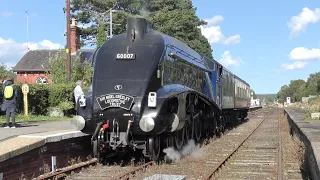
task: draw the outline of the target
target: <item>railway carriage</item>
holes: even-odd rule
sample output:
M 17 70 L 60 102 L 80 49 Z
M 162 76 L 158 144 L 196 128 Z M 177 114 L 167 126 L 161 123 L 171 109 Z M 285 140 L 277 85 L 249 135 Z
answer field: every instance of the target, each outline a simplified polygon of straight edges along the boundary
M 174 146 L 178 150 L 191 139 L 198 141 L 202 137 L 221 132 L 226 126 L 239 118 L 244 119 L 247 115 L 249 98 L 248 94 L 250 87 L 246 82 L 237 77 L 216 61 L 198 53 L 179 40 L 159 32 L 153 30 L 151 25 L 145 18 L 129 18 L 126 33 L 115 36 L 103 44 L 93 55 L 94 67 L 92 92 L 80 99 L 77 107 L 78 115 L 71 120 L 75 129 L 80 130 L 85 133 L 92 134 L 92 143 L 94 155 L 98 158 L 102 155 L 110 155 L 131 150 L 141 149 L 145 156 L 154 160 L 158 159 L 162 148 Z

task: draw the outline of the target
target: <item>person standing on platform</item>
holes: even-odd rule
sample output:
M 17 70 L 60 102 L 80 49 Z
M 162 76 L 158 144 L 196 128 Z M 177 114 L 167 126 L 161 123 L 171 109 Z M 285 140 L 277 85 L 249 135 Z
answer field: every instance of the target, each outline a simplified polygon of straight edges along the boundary
M 75 106 L 75 109 L 77 109 L 78 98 L 82 95 L 84 95 L 82 88 L 82 81 L 80 80 L 79 79 L 76 83 L 76 87 L 74 89 Z
M 13 78 L 7 79 L 4 83 L 2 91 L 3 97 L 3 103 L 1 107 L 1 110 L 6 112 L 6 124 L 5 128 L 9 128 L 10 116 L 11 116 L 12 123 L 12 127 L 10 128 L 15 128 L 15 116 L 16 104 L 16 100 L 18 95 L 17 88 L 14 84 L 14 82 Z

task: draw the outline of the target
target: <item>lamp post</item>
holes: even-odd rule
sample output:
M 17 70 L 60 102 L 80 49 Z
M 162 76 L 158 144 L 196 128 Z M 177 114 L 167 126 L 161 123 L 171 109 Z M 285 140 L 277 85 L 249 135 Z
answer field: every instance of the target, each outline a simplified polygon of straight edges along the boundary
M 113 12 L 117 12 L 117 10 L 110 10 L 110 39 L 111 39 L 113 35 L 112 32 L 112 14 Z

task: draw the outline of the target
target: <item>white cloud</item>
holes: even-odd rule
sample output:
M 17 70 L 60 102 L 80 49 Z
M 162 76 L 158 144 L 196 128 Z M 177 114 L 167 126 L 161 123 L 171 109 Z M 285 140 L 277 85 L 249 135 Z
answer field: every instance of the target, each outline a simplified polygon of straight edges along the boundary
M 230 51 L 225 51 L 222 55 L 220 60 L 219 61 L 221 64 L 227 67 L 230 66 L 238 66 L 243 63 L 242 59 L 239 57 L 234 58 L 230 53 Z
M 210 44 L 213 44 L 218 43 L 222 41 L 223 41 L 224 37 L 224 36 L 221 31 L 220 26 L 212 26 L 210 27 L 200 27 L 203 35 L 207 38 Z
M 309 63 L 302 61 L 297 61 L 291 64 L 286 64 L 288 63 L 282 64 L 282 68 L 286 70 L 293 70 L 304 69 L 307 65 Z
M 297 35 L 301 32 L 306 29 L 309 23 L 318 23 L 316 22 L 320 21 L 320 8 L 317 8 L 313 11 L 306 7 L 304 8 L 303 8 L 299 15 L 291 17 L 291 20 L 287 24 L 291 31 L 291 35 Z
M 23 43 L 15 42 L 14 40 L 10 39 L 4 39 L 0 37 L 0 63 L 4 63 L 9 68 L 10 68 L 16 65 L 16 64 L 22 57 L 27 51 L 27 43 Z M 28 46 L 30 50 L 43 49 L 58 49 L 64 47 L 58 43 L 54 43 L 48 40 L 44 40 L 42 41 L 37 43 L 33 42 L 28 42 Z
M 227 45 L 240 43 L 240 36 L 238 33 L 237 35 L 231 36 L 227 38 L 224 42 L 224 44 L 226 44 Z
M 0 17 L 8 17 L 12 15 L 14 13 L 10 12 L 0 12 Z
M 224 17 L 220 15 L 216 15 L 218 16 L 214 16 L 210 19 L 205 19 L 204 22 L 205 20 L 208 24 L 209 25 L 213 25 L 223 21 L 224 19 Z
M 320 49 L 313 48 L 311 49 L 310 50 L 304 47 L 297 47 L 292 50 L 289 55 L 289 58 L 295 60 L 314 60 L 319 59 L 320 61 Z
M 207 22 L 207 25 L 203 26 L 200 26 L 201 31 L 203 35 L 207 38 L 210 44 L 221 43 L 227 44 L 227 45 L 231 44 L 235 44 L 240 42 L 240 35 L 234 35 L 226 38 L 222 32 L 221 29 L 221 27 L 217 25 L 216 24 L 223 21 L 224 20 L 223 16 L 220 15 L 216 16 L 215 16 L 210 19 L 203 20 Z

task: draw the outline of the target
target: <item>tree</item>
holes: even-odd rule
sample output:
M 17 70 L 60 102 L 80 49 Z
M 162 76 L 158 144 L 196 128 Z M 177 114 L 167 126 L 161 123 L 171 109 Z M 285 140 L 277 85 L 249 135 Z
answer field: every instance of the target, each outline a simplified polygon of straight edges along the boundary
M 303 80 L 299 79 L 300 80 L 292 80 L 289 86 L 290 88 L 290 94 L 292 98 L 292 101 L 297 102 L 297 101 L 301 101 L 302 98 L 304 94 L 303 89 L 305 87 L 305 83 L 307 83 Z
M 92 24 L 86 28 L 80 28 L 81 38 L 85 41 L 87 45 L 97 45 L 97 37 L 99 22 L 101 22 L 105 25 L 104 29 L 109 29 L 109 19 L 110 21 L 109 12 L 110 9 L 122 10 L 116 13 L 113 13 L 113 17 L 112 19 L 114 23 L 119 25 L 113 26 L 113 34 L 120 34 L 125 32 L 127 18 L 131 16 L 139 14 L 138 8 L 140 10 L 142 6 L 141 0 L 121 0 L 121 2 L 117 2 L 117 0 L 110 0 L 106 1 L 102 0 L 72 0 L 71 3 L 71 16 L 77 19 L 79 23 L 88 24 Z
M 66 57 L 64 51 L 61 51 L 51 58 L 49 59 L 49 63 L 50 71 L 48 72 L 48 76 L 52 81 L 53 83 L 58 84 L 65 84 L 66 82 Z M 73 57 L 72 55 L 71 66 L 72 71 L 71 74 L 71 81 L 73 82 L 77 82 L 75 81 L 80 80 L 84 81 L 84 84 L 91 84 L 92 82 L 92 76 L 93 68 L 91 67 L 91 63 L 86 61 L 84 62 L 80 62 L 80 56 L 78 55 L 74 55 Z
M 89 44 L 94 45 L 96 36 L 98 31 L 98 22 L 103 20 L 105 26 L 109 26 L 109 10 L 112 8 L 122 10 L 113 14 L 113 22 L 120 25 L 113 26 L 113 34 L 119 34 L 124 33 L 128 17 L 137 16 L 141 16 L 152 22 L 154 29 L 161 32 L 172 36 L 185 43 L 192 48 L 212 59 L 212 50 L 208 41 L 201 33 L 199 26 L 206 25 L 207 23 L 199 19 L 196 15 L 196 9 L 192 5 L 192 1 L 188 0 L 182 0 L 178 1 L 172 0 L 123 0 L 120 2 L 116 3 L 116 0 L 103 1 L 101 0 L 73 0 L 71 4 L 72 16 L 84 24 L 93 23 L 90 27 L 85 29 L 81 28 L 81 37 L 86 40 Z
M 99 23 L 99 25 L 97 37 L 97 48 L 99 48 L 106 40 L 106 34 L 104 29 L 104 25 L 101 20 Z
M 307 78 L 306 87 L 307 94 L 312 95 L 320 95 L 320 72 L 316 72 L 318 73 L 314 73 L 310 74 L 308 80 Z
M 277 92 L 277 97 L 280 103 L 282 103 L 286 101 L 286 97 L 290 96 L 289 87 L 288 85 L 284 85 L 284 87 L 283 85 L 278 93 Z
M 12 71 L 8 70 L 7 66 L 5 64 L 1 63 L 0 64 L 0 79 L 3 79 L 7 77 L 14 77 L 14 73 Z
M 320 72 L 316 72 L 318 73 L 313 73 L 309 75 L 309 77 L 306 82 L 303 80 L 299 79 L 290 81 L 290 82 L 289 86 L 286 85 L 281 87 L 280 91 L 277 94 L 277 96 L 280 102 L 284 102 L 286 101 L 286 97 L 291 97 L 293 102 L 301 101 L 303 96 L 304 97 L 311 95 L 320 95 Z
M 207 39 L 203 36 L 199 27 L 208 23 L 199 19 L 196 15 L 196 9 L 192 5 L 192 1 L 188 0 L 182 0 L 178 1 L 172 0 L 167 1 L 161 0 L 150 0 L 150 5 L 149 10 L 151 11 L 150 15 L 150 19 L 153 23 L 155 29 L 176 38 L 181 41 L 185 43 L 193 49 L 200 53 L 205 55 L 210 58 L 212 58 L 212 50 L 210 45 Z

